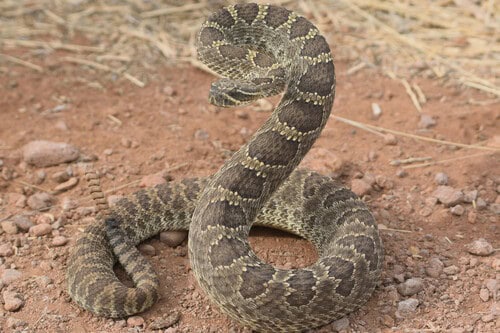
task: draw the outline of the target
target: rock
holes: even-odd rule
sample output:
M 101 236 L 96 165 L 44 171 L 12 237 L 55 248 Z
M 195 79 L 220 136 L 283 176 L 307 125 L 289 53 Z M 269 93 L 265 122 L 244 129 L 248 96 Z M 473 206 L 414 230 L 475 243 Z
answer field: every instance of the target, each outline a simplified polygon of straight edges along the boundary
M 393 134 L 389 133 L 388 133 L 383 136 L 383 138 L 384 144 L 389 145 L 396 145 L 397 143 L 397 139 Z
M 6 269 L 3 272 L 2 276 L 1 274 L 1 281 L 6 285 L 8 285 L 13 282 L 21 278 L 22 274 L 21 272 L 15 269 Z
M 490 211 L 495 214 L 498 215 L 500 215 L 500 203 L 493 203 L 491 204 L 490 205 Z
M 11 244 L 9 243 L 4 243 L 0 245 L 0 257 L 9 257 L 15 254 Z
M 53 189 L 58 193 L 66 191 L 74 187 L 78 184 L 79 180 L 79 178 L 77 177 L 73 177 L 68 180 L 58 185 Z
M 476 201 L 476 209 L 478 210 L 482 210 L 486 208 L 487 206 L 487 204 L 485 200 L 481 198 L 478 198 Z
M 68 181 L 71 177 L 67 170 L 62 170 L 64 171 L 59 171 L 55 173 L 52 175 L 52 179 L 56 181 L 58 183 L 62 183 Z
M 483 315 L 481 318 L 482 321 L 486 323 L 491 322 L 495 319 L 495 315 L 490 313 L 490 314 Z
M 138 250 L 142 253 L 149 256 L 153 256 L 156 255 L 156 250 L 153 245 L 147 244 L 141 244 L 138 246 Z
M 408 173 L 405 169 L 401 168 L 398 168 L 396 171 L 396 176 L 399 178 L 403 178 L 407 176 L 408 174 Z
M 426 271 L 427 275 L 433 278 L 438 278 L 442 272 L 444 267 L 444 265 L 439 258 L 433 258 L 429 260 L 429 263 L 427 267 L 426 266 Z
M 26 326 L 28 325 L 28 323 L 20 319 L 19 319 L 12 317 L 8 317 L 6 321 L 7 328 L 14 329 Z
M 459 273 L 460 271 L 460 270 L 457 266 L 453 265 L 446 267 L 443 270 L 443 272 L 447 275 L 454 275 Z
M 371 192 L 372 186 L 363 179 L 353 179 L 351 183 L 351 190 L 357 195 L 361 197 Z
M 1 223 L 1 227 L 5 233 L 10 234 L 17 234 L 18 232 L 18 226 L 12 221 L 4 221 L 2 222 Z
M 464 192 L 463 201 L 463 202 L 467 203 L 471 203 L 477 199 L 478 191 L 476 190 L 471 190 L 473 191 L 468 191 Z
M 400 294 L 404 296 L 410 296 L 416 294 L 424 289 L 423 280 L 419 278 L 411 278 L 406 281 L 402 283 L 397 286 L 397 289 Z
M 132 145 L 132 141 L 130 139 L 126 138 L 121 138 L 120 142 L 122 146 L 126 148 L 130 148 Z
M 39 192 L 34 194 L 29 197 L 27 202 L 29 207 L 34 210 L 42 211 L 47 210 L 53 205 L 54 201 L 54 197 L 51 195 L 45 192 Z
M 490 255 L 494 251 L 493 247 L 488 241 L 483 238 L 479 238 L 481 239 L 476 240 L 469 244 L 465 245 L 466 250 L 470 253 L 474 255 L 482 256 L 486 256 Z
M 489 292 L 487 288 L 481 288 L 479 294 L 480 299 L 484 302 L 487 302 L 489 299 Z
M 17 311 L 24 305 L 24 301 L 19 293 L 12 291 L 4 291 L 2 297 L 3 295 L 4 305 L 4 310 L 12 312 Z
M 464 213 L 465 212 L 465 208 L 461 205 L 457 205 L 450 208 L 451 215 L 452 214 L 458 216 L 462 216 Z
M 396 324 L 395 323 L 394 319 L 390 316 L 386 314 L 385 314 L 380 318 L 380 322 L 384 325 L 388 327 L 392 327 Z
M 168 328 L 174 325 L 179 321 L 181 316 L 179 312 L 175 312 L 170 314 L 165 318 L 160 318 L 156 319 L 150 324 L 148 328 L 151 330 L 160 330 Z
M 463 200 L 463 194 L 461 191 L 457 190 L 452 187 L 448 186 L 438 186 L 438 188 L 434 191 L 433 195 L 437 198 L 439 202 L 443 203 L 445 206 L 450 207 L 458 204 L 462 202 Z
M 434 179 L 436 184 L 439 185 L 447 185 L 448 183 L 448 178 L 447 174 L 443 173 L 444 172 L 440 172 L 436 174 Z
M 333 329 L 333 330 L 338 332 L 346 330 L 349 328 L 349 319 L 346 317 L 344 317 L 340 319 L 333 322 L 332 322 L 331 326 Z
M 42 223 L 34 226 L 30 228 L 29 233 L 34 236 L 39 237 L 37 236 L 42 236 L 50 234 L 52 231 L 52 227 L 50 224 L 46 223 Z
M 61 206 L 63 210 L 64 211 L 66 212 L 77 208 L 78 207 L 78 203 L 77 201 L 67 197 L 64 197 L 62 200 Z
M 187 231 L 168 231 L 164 232 L 160 232 L 160 241 L 164 242 L 166 244 L 171 247 L 175 247 L 178 246 L 186 239 L 187 235 Z
M 12 220 L 16 225 L 20 231 L 21 230 L 23 232 L 28 232 L 30 228 L 34 225 L 32 221 L 29 218 L 29 217 L 22 215 L 17 215 L 13 217 Z
M 397 316 L 400 317 L 404 317 L 409 315 L 415 312 L 419 304 L 419 299 L 410 298 L 399 302 L 398 305 Z
M 38 140 L 27 143 L 22 149 L 24 161 L 37 167 L 44 167 L 56 165 L 63 163 L 75 161 L 80 155 L 79 149 L 66 143 L 45 141 L 43 140 Z
M 477 218 L 477 214 L 474 210 L 470 210 L 467 215 L 467 218 L 468 222 L 472 224 L 476 223 Z
M 124 196 L 122 195 L 109 195 L 107 198 L 108 203 L 110 207 L 112 207 L 116 206 L 117 202 L 124 198 Z
M 371 106 L 373 119 L 377 119 L 381 116 L 382 112 L 382 110 L 378 103 L 372 103 Z
M 162 171 L 158 173 L 144 176 L 141 180 L 140 184 L 138 185 L 141 187 L 152 187 L 156 185 L 162 184 L 166 182 L 166 180 L 164 177 Z
M 43 276 L 38 277 L 36 281 L 38 285 L 42 288 L 46 288 L 48 285 L 53 284 L 53 280 L 48 276 L 43 275 Z
M 46 178 L 46 172 L 43 170 L 38 170 L 35 172 L 34 179 L 35 184 L 39 185 L 43 183 Z
M 62 236 L 57 236 L 53 238 L 52 242 L 52 246 L 56 247 L 65 246 L 63 245 L 67 244 L 68 240 L 66 237 Z
M 485 283 L 486 288 L 490 291 L 493 296 L 494 298 L 500 289 L 500 281 L 495 279 L 488 279 Z
M 301 167 L 317 171 L 317 172 L 328 175 L 332 173 L 340 173 L 344 165 L 344 162 L 342 158 L 333 152 L 328 149 L 317 147 L 319 148 L 312 148 L 306 156 L 302 162 Z
M 143 326 L 145 322 L 143 318 L 144 317 L 138 316 L 132 316 L 127 319 L 127 325 L 130 327 Z
M 173 96 L 177 94 L 175 93 L 177 93 L 173 87 L 169 86 L 165 86 L 163 89 L 163 93 L 167 96 Z
M 206 130 L 202 129 L 199 129 L 195 131 L 194 137 L 196 140 L 205 141 L 209 138 L 209 134 Z
M 421 114 L 419 124 L 418 122 L 418 127 L 422 129 L 428 129 L 435 126 L 436 125 L 436 121 L 432 116 L 424 114 Z

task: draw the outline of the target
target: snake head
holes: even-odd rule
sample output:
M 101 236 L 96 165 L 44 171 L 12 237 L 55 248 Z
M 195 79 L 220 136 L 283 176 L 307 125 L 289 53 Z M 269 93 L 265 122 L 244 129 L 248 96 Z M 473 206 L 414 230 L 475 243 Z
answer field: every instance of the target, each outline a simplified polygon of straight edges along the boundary
M 222 107 L 233 107 L 247 104 L 262 97 L 262 93 L 257 89 L 258 87 L 250 82 L 224 78 L 213 83 L 212 83 L 209 95 L 209 102 L 214 105 Z

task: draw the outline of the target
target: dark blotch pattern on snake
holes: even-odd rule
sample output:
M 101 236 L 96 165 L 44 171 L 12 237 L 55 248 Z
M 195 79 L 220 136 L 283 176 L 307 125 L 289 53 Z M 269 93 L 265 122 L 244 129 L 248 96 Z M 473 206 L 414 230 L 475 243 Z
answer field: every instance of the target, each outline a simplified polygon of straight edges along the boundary
M 104 213 L 97 223 L 87 228 L 77 243 L 68 263 L 67 281 L 70 295 L 81 306 L 99 315 L 121 317 L 144 311 L 157 299 L 158 280 L 151 267 L 139 254 L 133 246 L 163 230 L 189 230 L 189 254 L 193 271 L 201 287 L 222 310 L 241 323 L 258 331 L 283 332 L 301 331 L 326 324 L 359 308 L 371 295 L 379 278 L 383 256 L 382 244 L 373 217 L 365 205 L 350 191 L 336 184 L 330 179 L 314 172 L 295 169 L 319 135 L 329 117 L 334 98 L 335 82 L 334 66 L 328 44 L 314 25 L 304 18 L 281 7 L 250 4 L 229 6 L 212 15 L 203 25 L 198 37 L 199 58 L 211 68 L 225 77 L 211 85 L 210 102 L 222 106 L 235 106 L 284 91 L 284 96 L 270 117 L 246 144 L 228 160 L 214 176 L 206 179 L 189 179 L 137 192 L 110 209 L 105 204 L 96 180 L 91 177 L 91 188 Z M 286 270 L 276 268 L 259 260 L 248 244 L 248 234 L 253 224 L 282 229 L 310 240 L 316 247 L 319 257 L 317 262 L 306 268 Z M 112 268 L 118 260 L 135 282 L 135 288 L 127 288 L 116 278 Z

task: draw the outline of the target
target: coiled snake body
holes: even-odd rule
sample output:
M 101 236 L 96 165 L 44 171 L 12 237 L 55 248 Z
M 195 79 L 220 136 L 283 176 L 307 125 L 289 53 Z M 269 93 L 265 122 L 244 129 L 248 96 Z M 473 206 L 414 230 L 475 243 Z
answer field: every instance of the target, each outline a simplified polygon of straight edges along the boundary
M 335 82 L 334 67 L 328 45 L 317 29 L 308 20 L 280 7 L 251 4 L 229 6 L 212 15 L 203 25 L 198 38 L 199 59 L 226 78 L 212 84 L 210 99 L 212 103 L 223 106 L 237 105 L 285 90 L 283 98 L 271 116 L 246 145 L 233 155 L 214 176 L 206 179 L 189 179 L 140 191 L 121 201 L 112 209 L 105 209 L 106 216 L 88 228 L 79 240 L 68 262 L 67 280 L 69 293 L 78 304 L 96 314 L 111 317 L 122 317 L 143 311 L 153 304 L 157 297 L 158 280 L 152 269 L 133 246 L 163 230 L 189 229 L 189 253 L 192 269 L 201 287 L 222 310 L 243 324 L 260 331 L 283 332 L 301 331 L 328 323 L 360 307 L 370 296 L 379 278 L 383 254 L 382 246 L 373 217 L 365 205 L 350 191 L 336 184 L 330 179 L 310 171 L 294 170 L 319 135 L 327 120 L 333 103 Z M 279 269 L 261 261 L 250 248 L 247 239 L 252 224 L 264 225 L 285 230 L 310 240 L 317 249 L 319 260 L 309 267 L 289 270 Z M 135 288 L 126 288 L 114 275 L 112 268 L 117 259 L 134 280 Z M 98 203 L 105 206 L 100 190 L 94 183 Z

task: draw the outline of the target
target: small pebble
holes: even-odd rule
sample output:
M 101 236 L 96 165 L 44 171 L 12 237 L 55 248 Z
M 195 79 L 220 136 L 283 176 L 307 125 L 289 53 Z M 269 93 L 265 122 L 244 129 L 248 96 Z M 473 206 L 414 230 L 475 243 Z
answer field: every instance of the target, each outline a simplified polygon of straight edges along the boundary
M 410 298 L 399 302 L 398 305 L 397 316 L 400 317 L 404 317 L 409 315 L 415 312 L 419 304 L 419 299 Z
M 371 192 L 372 186 L 367 182 L 363 179 L 353 179 L 351 183 L 351 190 L 357 195 L 361 197 Z
M 487 239 L 481 238 L 477 240 L 476 240 L 471 243 L 466 245 L 465 247 L 468 252 L 474 255 L 483 256 L 487 256 L 494 252 L 493 246 L 486 240 Z
M 385 134 L 383 138 L 385 146 L 386 145 L 396 145 L 397 143 L 397 139 L 393 134 L 389 133 L 387 134 Z
M 209 138 L 209 134 L 206 130 L 202 129 L 197 129 L 194 135 L 194 138 L 197 140 L 204 141 L 208 139 Z
M 27 203 L 30 208 L 34 210 L 42 211 L 47 210 L 51 207 L 54 202 L 54 197 L 51 195 L 45 192 L 39 192 L 32 195 L 28 198 Z
M 161 172 L 158 173 L 149 175 L 143 176 L 139 185 L 141 187 L 147 187 L 147 188 L 155 186 L 166 182 L 166 180 Z
M 8 285 L 13 282 L 21 278 L 22 274 L 21 272 L 15 269 L 5 269 L 1 277 L 2 282 L 6 285 Z
M 428 129 L 435 126 L 436 125 L 436 121 L 432 116 L 424 114 L 421 114 L 419 124 L 418 122 L 418 127 L 422 129 Z
M 42 236 L 50 234 L 52 231 L 52 227 L 50 224 L 46 223 L 42 223 L 34 226 L 30 228 L 29 233 L 35 236 Z
M 48 285 L 53 284 L 53 280 L 48 276 L 43 275 L 43 276 L 38 277 L 36 281 L 39 286 L 43 288 L 46 288 Z
M 462 216 L 464 213 L 465 212 L 465 208 L 461 205 L 457 205 L 450 208 L 451 215 L 452 214 L 458 216 Z
M 396 176 L 400 178 L 403 178 L 407 176 L 408 174 L 408 173 L 405 169 L 401 168 L 398 168 L 396 171 Z
M 500 215 L 500 203 L 493 203 L 491 204 L 490 205 L 490 211 L 495 214 L 498 215 Z
M 132 145 L 132 141 L 130 139 L 126 138 L 121 138 L 120 142 L 122 146 L 126 148 L 130 148 Z
M 485 200 L 481 198 L 478 198 L 476 201 L 476 205 L 475 205 L 477 210 L 484 210 L 487 206 L 487 204 Z
M 386 314 L 380 318 L 381 323 L 386 326 L 389 327 L 393 327 L 395 324 L 395 320 L 390 316 Z
M 14 329 L 26 326 L 28 325 L 28 323 L 20 319 L 12 317 L 8 317 L 6 321 L 7 328 Z
M 0 257 L 9 257 L 15 254 L 12 246 L 10 243 L 2 243 L 4 244 L 0 244 Z
M 160 232 L 160 241 L 164 242 L 166 244 L 171 247 L 175 247 L 178 246 L 186 239 L 187 235 L 187 231 L 168 231 L 164 232 Z
M 433 192 L 433 196 L 437 198 L 439 202 L 443 203 L 445 206 L 449 207 L 454 206 L 462 202 L 463 198 L 463 194 L 461 191 L 457 190 L 452 187 L 448 186 L 438 186 L 438 188 Z
M 382 112 L 382 110 L 378 103 L 372 103 L 371 106 L 372 111 L 373 119 L 377 119 L 381 116 Z
M 62 170 L 64 171 L 59 171 L 55 173 L 52 175 L 52 179 L 58 183 L 62 183 L 69 180 L 71 177 L 67 170 Z
M 66 237 L 62 236 L 57 236 L 53 238 L 52 242 L 52 246 L 57 247 L 63 246 L 67 244 L 68 240 Z
M 73 188 L 74 187 L 78 184 L 79 180 L 79 178 L 77 177 L 72 177 L 67 181 L 60 184 L 55 187 L 54 190 L 59 193 L 62 192 L 66 191 Z
M 479 295 L 480 299 L 484 302 L 487 302 L 489 299 L 489 292 L 487 288 L 483 288 L 481 289 L 480 290 Z
M 347 330 L 349 327 L 349 320 L 347 317 L 343 317 L 343 318 L 336 320 L 333 322 L 332 322 L 331 326 L 334 330 L 339 332 L 342 331 Z
M 153 256 L 156 255 L 156 251 L 155 247 L 149 244 L 140 244 L 138 247 L 139 251 L 144 254 L 149 256 Z
M 438 278 L 442 272 L 444 267 L 444 265 L 440 259 L 436 258 L 431 258 L 427 267 L 426 266 L 426 271 L 427 275 L 433 278 Z
M 175 312 L 170 314 L 165 318 L 158 318 L 153 321 L 149 326 L 148 328 L 151 330 L 159 330 L 168 328 L 174 325 L 179 321 L 181 316 L 179 312 Z
M 40 140 L 30 142 L 22 148 L 23 156 L 24 161 L 37 167 L 46 167 L 74 161 L 78 158 L 80 154 L 79 149 L 66 143 L 45 141 Z
M 397 289 L 400 294 L 404 296 L 410 296 L 416 294 L 421 291 L 422 291 L 424 287 L 422 278 L 411 278 L 406 281 L 402 283 L 397 286 Z
M 19 293 L 12 291 L 8 291 L 8 290 L 3 292 L 2 297 L 3 295 L 4 305 L 4 309 L 7 311 L 13 312 L 17 311 L 24 305 L 24 301 Z
M 460 271 L 460 270 L 457 266 L 453 265 L 446 267 L 443 270 L 443 272 L 447 275 L 454 275 L 459 273 Z
M 448 183 L 448 178 L 447 174 L 443 173 L 444 172 L 440 172 L 436 174 L 434 179 L 436 184 L 439 185 L 447 185 Z
M 471 191 L 465 191 L 464 194 L 463 198 L 463 202 L 467 203 L 471 203 L 476 200 L 478 195 L 478 191 L 477 190 L 473 190 Z
M 145 321 L 144 321 L 143 317 L 139 316 L 132 316 L 127 319 L 127 324 L 129 327 L 133 327 L 145 325 L 144 324 Z
M 22 215 L 17 215 L 13 217 L 12 220 L 16 225 L 20 231 L 24 232 L 28 232 L 30 228 L 34 225 L 32 221 L 29 218 L 29 217 Z
M 12 221 L 4 221 L 2 222 L 1 223 L 1 227 L 5 233 L 10 234 L 17 234 L 18 232 L 18 226 Z

